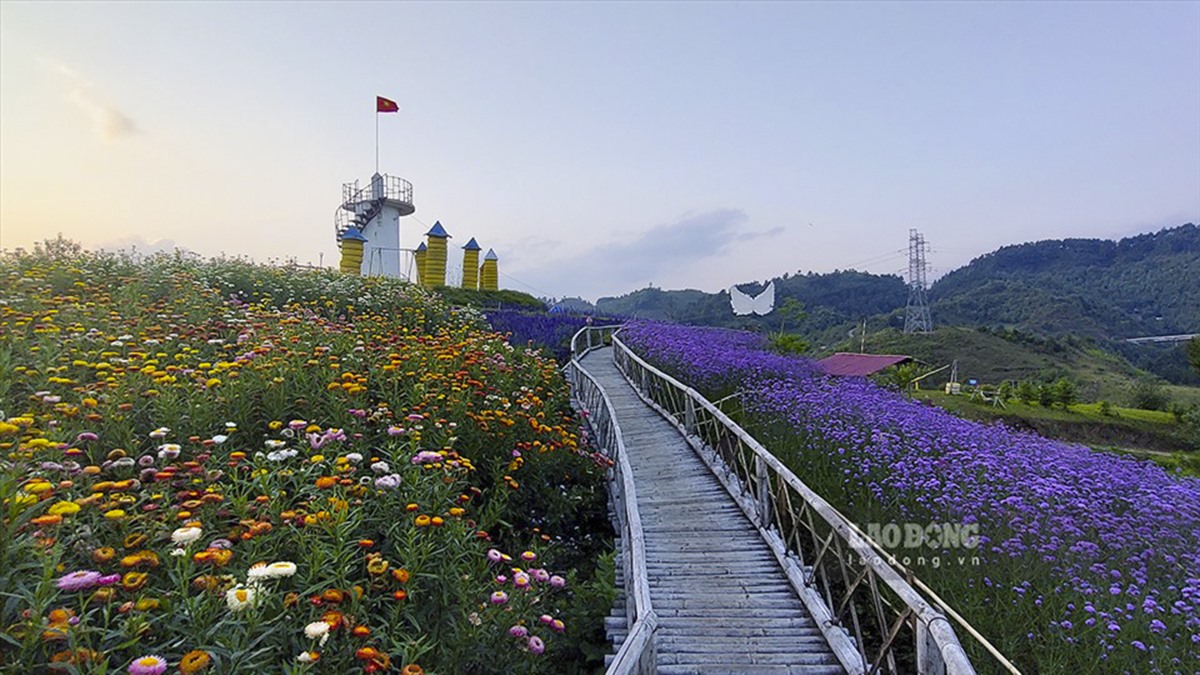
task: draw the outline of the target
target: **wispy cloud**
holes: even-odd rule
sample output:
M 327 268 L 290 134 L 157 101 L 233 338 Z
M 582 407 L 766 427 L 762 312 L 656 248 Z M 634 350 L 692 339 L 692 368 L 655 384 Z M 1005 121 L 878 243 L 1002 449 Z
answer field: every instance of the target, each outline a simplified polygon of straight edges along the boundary
M 95 84 L 70 67 L 60 63 L 46 63 L 50 68 L 64 78 L 70 89 L 66 98 L 89 117 L 98 136 L 107 141 L 114 141 L 137 133 L 139 128 L 132 118 L 114 106 L 103 101 L 101 96 L 97 95 Z
M 551 261 L 539 265 L 522 274 L 538 279 L 541 285 L 589 294 L 612 291 L 614 279 L 619 279 L 622 287 L 633 288 L 685 269 L 698 262 L 725 255 L 736 242 L 776 236 L 785 230 L 781 226 L 762 231 L 748 231 L 741 228 L 747 219 L 742 210 L 726 208 L 680 218 L 675 221 L 653 227 L 632 238 L 599 246 L 568 258 Z
M 157 253 L 171 253 L 177 250 L 186 253 L 191 251 L 185 247 L 181 246 L 171 239 L 161 239 L 154 241 L 149 241 L 139 235 L 130 235 L 99 243 L 96 248 L 107 251 L 114 252 L 124 251 L 146 255 Z

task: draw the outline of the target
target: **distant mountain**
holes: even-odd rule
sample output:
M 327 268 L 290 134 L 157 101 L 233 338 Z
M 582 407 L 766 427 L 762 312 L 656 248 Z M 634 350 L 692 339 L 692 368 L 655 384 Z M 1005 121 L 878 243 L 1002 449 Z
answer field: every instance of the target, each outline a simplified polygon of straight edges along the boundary
M 1102 340 L 1200 331 L 1200 227 L 1191 224 L 1119 240 L 1079 239 L 1053 240 L 1007 246 L 981 257 L 939 279 L 929 290 L 935 324 L 1013 328 L 1048 335 L 1084 335 Z
M 1092 338 L 1100 347 L 1117 352 L 1137 366 L 1182 384 L 1200 384 L 1200 378 L 1188 367 L 1181 345 L 1131 346 L 1120 341 L 1127 337 L 1200 332 L 1200 227 L 1190 224 L 1114 241 L 1095 239 L 1053 240 L 1007 246 L 980 257 L 940 278 L 929 291 L 934 326 L 962 326 L 1053 337 L 1071 336 Z M 743 291 L 757 295 L 770 280 L 776 282 L 776 307 L 790 297 L 802 302 L 808 315 L 801 325 L 786 328 L 804 334 L 816 346 L 837 344 L 866 319 L 869 332 L 902 327 L 908 289 L 901 277 L 838 270 L 829 274 L 802 273 L 738 285 Z M 650 287 L 621 296 L 600 298 L 595 310 L 605 314 L 754 330 L 779 330 L 780 316 L 742 317 L 732 314 L 728 292 L 708 293 L 697 290 L 666 290 Z
M 776 284 L 776 307 L 791 297 L 800 301 L 809 315 L 802 326 L 788 328 L 801 328 L 807 332 L 818 332 L 869 316 L 892 311 L 906 304 L 907 287 L 899 277 L 892 275 L 877 275 L 854 271 L 837 271 L 825 274 L 810 273 L 793 275 L 788 274 L 761 282 L 749 282 L 737 285 L 745 292 L 757 296 L 771 280 Z M 646 288 L 618 297 L 600 298 L 596 304 L 597 312 L 690 324 L 749 329 L 779 328 L 780 317 L 737 316 L 732 313 L 728 291 L 709 293 L 693 289 L 664 291 L 656 288 Z

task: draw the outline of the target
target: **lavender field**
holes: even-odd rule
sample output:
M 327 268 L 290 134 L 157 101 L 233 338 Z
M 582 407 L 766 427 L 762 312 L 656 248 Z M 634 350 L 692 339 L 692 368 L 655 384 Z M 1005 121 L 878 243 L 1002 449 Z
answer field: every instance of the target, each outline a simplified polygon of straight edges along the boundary
M 767 353 L 761 336 L 729 330 L 636 323 L 621 332 L 622 340 L 646 359 L 715 400 L 737 392 L 741 407 L 734 416 L 804 481 L 865 530 L 936 524 L 970 525 L 979 540 L 947 547 L 901 540 L 881 542 L 1025 672 L 1138 673 L 1200 673 L 1200 480 L 1173 475 L 1154 465 L 991 425 L 968 422 L 858 379 L 834 379 L 818 374 L 808 361 Z M 991 671 L 988 657 L 976 657 L 981 672 Z

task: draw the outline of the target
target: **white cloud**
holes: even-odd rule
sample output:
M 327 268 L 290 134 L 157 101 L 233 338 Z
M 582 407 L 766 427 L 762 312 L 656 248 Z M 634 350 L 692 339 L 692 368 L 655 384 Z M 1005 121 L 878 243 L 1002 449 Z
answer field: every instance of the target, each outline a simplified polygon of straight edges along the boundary
M 70 89 L 66 99 L 90 117 L 94 131 L 105 141 L 113 141 L 138 133 L 138 126 L 132 118 L 114 106 L 105 102 L 95 93 L 96 85 L 71 68 L 62 63 L 47 63 L 48 67 L 63 77 L 69 85 Z

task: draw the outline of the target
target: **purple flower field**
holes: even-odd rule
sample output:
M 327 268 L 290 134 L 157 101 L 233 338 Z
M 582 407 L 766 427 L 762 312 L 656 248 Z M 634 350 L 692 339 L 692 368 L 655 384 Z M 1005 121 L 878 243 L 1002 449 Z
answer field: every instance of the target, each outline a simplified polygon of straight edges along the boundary
M 533 342 L 533 346 L 546 349 L 562 365 L 570 358 L 570 342 L 573 335 L 588 322 L 589 316 L 569 313 L 545 313 L 503 309 L 486 311 L 486 319 L 495 331 L 510 334 L 509 342 L 517 347 Z M 593 319 L 595 326 L 614 322 L 598 318 Z
M 979 529 L 977 547 L 887 546 L 890 551 L 969 620 L 1025 672 L 1200 673 L 1200 480 L 1172 475 L 1156 465 L 1043 438 L 1004 427 L 966 421 L 860 379 L 821 376 L 807 361 L 767 353 L 761 336 L 733 331 L 643 323 L 626 327 L 620 338 L 640 355 L 714 399 L 740 390 L 744 409 L 739 420 L 804 481 L 862 527 L 877 524 L 969 524 Z M 982 673 L 991 669 L 986 657 L 975 658 Z

